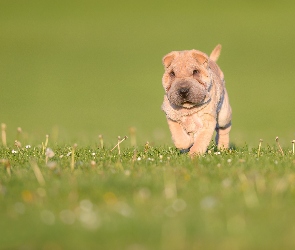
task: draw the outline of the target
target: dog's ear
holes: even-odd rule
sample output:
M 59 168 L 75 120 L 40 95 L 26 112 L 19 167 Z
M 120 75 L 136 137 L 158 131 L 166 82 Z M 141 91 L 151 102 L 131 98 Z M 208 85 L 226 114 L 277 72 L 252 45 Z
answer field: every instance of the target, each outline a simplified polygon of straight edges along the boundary
M 207 68 L 208 64 L 208 56 L 204 53 L 200 51 L 196 50 L 192 50 L 192 54 L 193 58 L 194 58 L 201 64 L 206 68 Z
M 221 49 L 222 47 L 219 43 L 213 50 L 211 53 L 209 58 L 215 62 L 217 61 L 220 55 Z
M 171 64 L 177 54 L 177 52 L 173 52 L 175 51 L 171 52 L 163 57 L 162 62 L 166 69 L 167 68 L 168 68 Z

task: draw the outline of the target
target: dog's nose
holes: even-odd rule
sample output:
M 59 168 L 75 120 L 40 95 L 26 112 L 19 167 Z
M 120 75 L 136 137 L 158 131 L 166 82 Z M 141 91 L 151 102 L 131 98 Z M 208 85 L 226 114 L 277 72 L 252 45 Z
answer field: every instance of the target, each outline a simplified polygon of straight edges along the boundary
M 179 92 L 179 94 L 182 98 L 186 98 L 187 97 L 189 92 L 189 88 L 185 87 L 181 87 L 183 88 L 180 88 L 178 92 Z

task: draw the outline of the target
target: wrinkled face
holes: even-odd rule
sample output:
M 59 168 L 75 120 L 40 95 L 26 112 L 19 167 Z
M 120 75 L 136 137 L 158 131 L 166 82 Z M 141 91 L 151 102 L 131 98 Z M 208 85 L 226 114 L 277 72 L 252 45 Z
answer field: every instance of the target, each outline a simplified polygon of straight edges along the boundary
M 211 81 L 208 70 L 208 56 L 202 52 L 195 50 L 189 51 L 180 51 L 172 52 L 167 55 L 163 58 L 163 63 L 165 67 L 165 72 L 162 79 L 164 88 L 167 94 L 168 99 L 170 103 L 180 107 L 189 108 L 200 105 L 204 102 L 208 94 L 209 89 L 211 84 Z

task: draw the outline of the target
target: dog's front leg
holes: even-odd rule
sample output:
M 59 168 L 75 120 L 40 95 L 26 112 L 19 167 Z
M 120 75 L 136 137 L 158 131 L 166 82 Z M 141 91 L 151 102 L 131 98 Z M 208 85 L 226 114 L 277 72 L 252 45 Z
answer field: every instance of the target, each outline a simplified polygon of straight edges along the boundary
M 231 106 L 230 106 L 227 92 L 225 89 L 224 94 L 224 98 L 220 111 L 218 115 L 218 125 L 216 129 L 216 137 L 215 139 L 219 149 L 228 148 L 229 148 L 229 133 L 231 129 L 231 121 L 232 113 Z
M 190 155 L 192 156 L 204 154 L 206 151 L 212 138 L 216 125 L 216 119 L 213 115 L 206 114 L 202 116 L 203 126 L 195 135 L 194 138 L 194 143 L 190 150 Z
M 191 138 L 186 132 L 182 126 L 177 122 L 173 121 L 168 118 L 167 119 L 168 124 L 172 135 L 172 139 L 176 147 L 177 148 L 181 150 L 190 148 L 193 143 L 192 139 Z

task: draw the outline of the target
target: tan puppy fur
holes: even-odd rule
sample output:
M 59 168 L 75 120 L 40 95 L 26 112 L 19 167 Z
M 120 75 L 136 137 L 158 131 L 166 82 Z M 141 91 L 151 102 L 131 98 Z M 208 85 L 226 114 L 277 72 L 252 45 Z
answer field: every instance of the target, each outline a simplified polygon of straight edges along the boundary
M 229 134 L 231 127 L 231 109 L 227 92 L 225 86 L 224 75 L 216 63 L 221 51 L 221 45 L 217 45 L 209 56 L 202 52 L 197 50 L 181 51 L 174 51 L 164 56 L 163 61 L 165 68 L 165 72 L 162 79 L 163 86 L 166 92 L 162 108 L 165 113 L 175 146 L 179 149 L 185 151 L 189 151 L 191 156 L 205 153 L 215 130 L 216 130 L 216 142 L 219 148 L 229 148 Z

